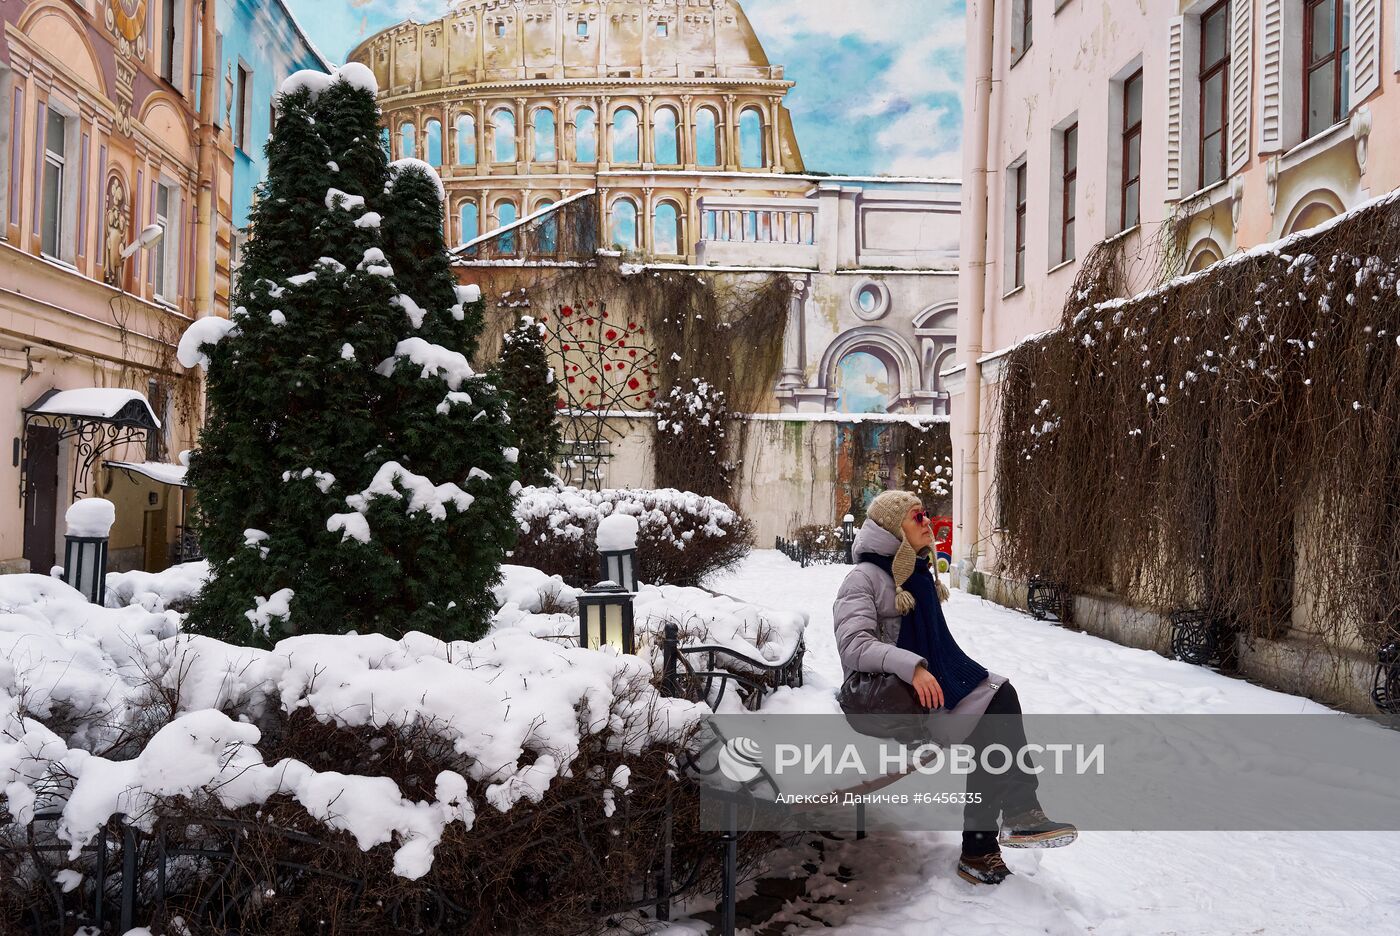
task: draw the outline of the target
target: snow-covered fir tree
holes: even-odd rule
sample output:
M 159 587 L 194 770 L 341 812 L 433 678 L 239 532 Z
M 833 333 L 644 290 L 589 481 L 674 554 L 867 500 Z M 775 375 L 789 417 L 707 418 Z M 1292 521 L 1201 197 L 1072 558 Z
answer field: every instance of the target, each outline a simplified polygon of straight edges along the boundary
M 268 145 L 269 174 L 252 214 L 249 241 L 234 293 L 232 317 L 196 321 L 180 344 L 181 363 L 207 366 L 208 419 L 191 462 L 189 478 L 197 493 L 199 534 L 214 574 L 189 615 L 188 629 L 246 642 L 271 643 L 290 633 L 372 631 L 395 635 L 418 629 L 443 638 L 474 638 L 484 633 L 504 551 L 513 544 L 517 454 L 501 394 L 468 366 L 483 322 L 478 289 L 456 286 L 441 237 L 442 186 L 432 169 L 413 160 L 390 164 L 380 142 L 373 76 L 353 63 L 332 76 L 298 72 L 283 86 L 276 129 Z
M 560 436 L 556 413 L 558 407 L 553 373 L 548 363 L 545 341 L 547 332 L 544 325 L 530 316 L 522 316 L 516 325 L 503 335 L 501 355 L 492 371 L 492 380 L 508 398 L 511 415 L 511 423 L 520 453 L 519 472 L 522 483 L 530 485 L 547 485 L 554 479 L 553 473 L 559 457 Z

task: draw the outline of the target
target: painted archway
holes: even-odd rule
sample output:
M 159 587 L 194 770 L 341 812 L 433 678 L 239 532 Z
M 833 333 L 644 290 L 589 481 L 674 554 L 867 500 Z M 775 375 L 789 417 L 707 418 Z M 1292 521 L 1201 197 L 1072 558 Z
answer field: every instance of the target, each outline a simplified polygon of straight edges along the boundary
M 819 370 L 820 387 L 829 391 L 836 390 L 839 384 L 838 367 L 847 356 L 856 353 L 866 353 L 885 366 L 892 393 L 886 405 L 886 411 L 892 411 L 911 399 L 919 371 L 919 358 L 913 347 L 901 336 L 881 326 L 862 326 L 843 333 L 827 348 L 822 357 Z

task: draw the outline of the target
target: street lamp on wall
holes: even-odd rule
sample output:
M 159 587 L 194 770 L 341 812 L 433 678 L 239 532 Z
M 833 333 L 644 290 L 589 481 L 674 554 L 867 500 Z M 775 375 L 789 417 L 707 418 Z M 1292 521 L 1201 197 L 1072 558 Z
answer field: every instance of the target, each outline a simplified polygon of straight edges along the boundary
M 150 247 L 160 240 L 166 230 L 162 225 L 150 224 L 142 230 L 136 239 L 122 248 L 120 254 L 122 260 L 127 260 L 139 250 Z

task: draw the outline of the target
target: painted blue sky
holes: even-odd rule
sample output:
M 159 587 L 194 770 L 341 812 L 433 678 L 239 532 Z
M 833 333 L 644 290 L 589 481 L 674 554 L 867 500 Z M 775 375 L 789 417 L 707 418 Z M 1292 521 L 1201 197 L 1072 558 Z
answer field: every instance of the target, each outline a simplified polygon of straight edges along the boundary
M 964 0 L 741 0 L 772 62 L 787 66 L 787 76 L 798 83 L 787 98 L 808 170 L 848 174 L 889 174 L 955 177 L 960 173 L 961 92 L 964 36 Z M 446 0 L 285 0 L 325 55 L 337 62 L 364 37 L 405 19 L 432 20 L 449 8 Z

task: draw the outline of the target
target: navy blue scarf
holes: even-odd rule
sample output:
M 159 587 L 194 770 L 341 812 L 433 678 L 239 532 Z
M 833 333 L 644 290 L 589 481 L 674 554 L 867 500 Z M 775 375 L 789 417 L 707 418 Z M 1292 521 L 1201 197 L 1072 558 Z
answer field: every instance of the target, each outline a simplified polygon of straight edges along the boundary
M 916 653 L 928 661 L 928 669 L 943 688 L 945 708 L 952 709 L 988 676 L 988 670 L 968 656 L 959 646 L 951 634 L 942 611 L 935 582 L 926 559 L 920 556 L 916 562 L 915 570 L 903 587 L 915 597 L 916 607 L 903 617 L 896 646 Z M 892 557 L 873 553 L 862 553 L 858 561 L 872 563 L 892 576 Z

